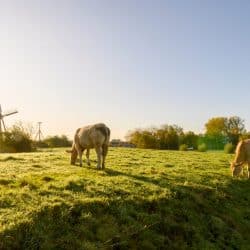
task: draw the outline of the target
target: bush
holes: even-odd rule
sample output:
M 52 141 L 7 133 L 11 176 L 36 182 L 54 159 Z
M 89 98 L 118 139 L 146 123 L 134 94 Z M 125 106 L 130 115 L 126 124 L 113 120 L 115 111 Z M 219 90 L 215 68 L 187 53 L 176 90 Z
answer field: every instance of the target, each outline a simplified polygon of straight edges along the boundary
M 224 147 L 224 152 L 228 154 L 230 154 L 234 153 L 235 147 L 232 143 L 227 143 Z
M 35 150 L 31 137 L 31 135 L 26 128 L 24 128 L 23 124 L 20 123 L 15 125 L 11 128 L 9 132 L 4 132 L 0 137 L 0 152 L 7 152 L 11 153 L 22 152 L 30 152 Z
M 201 152 L 206 152 L 207 151 L 207 147 L 205 143 L 203 143 L 198 146 L 198 151 Z
M 186 144 L 183 144 L 179 146 L 179 150 L 182 151 L 187 151 L 188 147 Z
M 69 147 L 73 144 L 72 143 L 67 137 L 68 136 L 63 135 L 61 136 L 51 136 L 47 138 L 43 141 L 44 146 L 47 145 L 49 146 L 47 147 Z
M 46 142 L 42 141 L 35 141 L 34 144 L 36 147 L 41 148 L 48 148 L 49 146 Z
M 187 132 L 182 135 L 181 134 L 179 140 L 180 144 L 186 144 L 188 149 L 189 148 L 197 149 L 199 136 L 194 133 L 195 132 L 190 131 L 188 132 Z

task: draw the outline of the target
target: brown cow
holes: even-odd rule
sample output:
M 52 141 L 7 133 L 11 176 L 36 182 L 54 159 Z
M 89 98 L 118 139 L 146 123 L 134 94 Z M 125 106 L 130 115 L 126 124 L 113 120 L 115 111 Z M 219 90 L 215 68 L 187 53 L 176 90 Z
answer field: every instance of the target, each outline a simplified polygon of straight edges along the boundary
M 105 161 L 108 150 L 109 143 L 110 137 L 110 130 L 105 124 L 101 123 L 98 124 L 86 126 L 78 129 L 77 130 L 75 134 L 74 139 L 72 146 L 72 148 L 70 151 L 66 151 L 71 153 L 71 164 L 74 165 L 78 155 L 80 160 L 80 165 L 82 168 L 82 156 L 85 149 L 87 150 L 86 156 L 88 165 L 90 165 L 89 156 L 89 151 L 91 148 L 95 148 L 97 155 L 98 162 L 97 164 L 97 168 L 100 169 L 104 169 L 105 167 Z
M 247 175 L 249 179 L 250 158 L 250 139 L 247 140 L 243 140 L 239 142 L 236 148 L 236 154 L 234 160 L 231 164 L 232 176 L 238 176 L 242 173 L 243 175 L 243 168 L 246 163 L 247 165 Z

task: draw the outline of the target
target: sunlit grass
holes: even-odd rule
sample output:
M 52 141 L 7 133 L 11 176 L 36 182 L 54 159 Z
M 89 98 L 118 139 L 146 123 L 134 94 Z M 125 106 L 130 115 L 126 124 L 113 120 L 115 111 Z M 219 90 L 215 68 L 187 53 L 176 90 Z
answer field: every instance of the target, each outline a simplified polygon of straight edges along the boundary
M 205 152 L 207 153 L 110 148 L 105 171 L 97 171 L 96 166 L 96 157 L 94 151 L 91 152 L 91 168 L 84 164 L 83 168 L 69 165 L 69 156 L 61 149 L 54 149 L 36 153 L 16 154 L 0 154 L 0 249 L 131 249 L 183 249 L 187 248 L 202 249 L 246 249 L 250 244 L 249 236 L 250 228 L 250 182 L 245 179 L 231 179 L 228 162 L 233 156 L 218 152 Z

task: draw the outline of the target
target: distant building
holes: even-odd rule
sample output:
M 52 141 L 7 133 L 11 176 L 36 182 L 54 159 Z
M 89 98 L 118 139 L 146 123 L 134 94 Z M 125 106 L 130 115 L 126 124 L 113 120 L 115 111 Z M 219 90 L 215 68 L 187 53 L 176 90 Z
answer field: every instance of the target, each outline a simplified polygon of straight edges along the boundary
M 119 139 L 114 139 L 110 141 L 110 146 L 113 147 L 124 147 L 135 148 L 135 145 L 129 142 L 123 141 Z

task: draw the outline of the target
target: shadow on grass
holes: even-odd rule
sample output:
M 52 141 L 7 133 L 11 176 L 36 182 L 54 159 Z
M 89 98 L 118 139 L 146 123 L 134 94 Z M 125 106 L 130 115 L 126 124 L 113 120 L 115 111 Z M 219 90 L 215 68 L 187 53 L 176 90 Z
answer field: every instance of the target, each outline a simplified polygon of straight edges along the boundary
M 156 179 L 151 178 L 144 175 L 135 175 L 118 171 L 116 170 L 106 168 L 105 171 L 108 175 L 113 176 L 124 176 L 135 179 L 136 180 L 152 184 L 157 185 L 161 187 L 166 188 L 166 183 L 162 184 L 162 182 L 161 184 L 162 178 Z M 164 177 L 164 179 L 167 179 L 167 177 Z
M 14 182 L 12 181 L 14 180 L 0 178 L 0 185 L 8 185 Z
M 219 195 L 215 190 L 206 188 L 195 188 L 187 186 L 176 186 L 172 188 L 170 197 L 152 200 L 147 200 L 143 198 L 115 200 L 115 197 L 108 199 L 88 201 L 76 200 L 71 204 L 59 203 L 44 206 L 41 211 L 34 212 L 28 222 L 14 225 L 0 234 L 0 249 L 191 249 L 247 249 L 250 243 L 248 235 L 250 228 L 249 218 L 245 216 L 249 211 L 249 185 L 249 181 L 232 180 L 226 188 L 220 191 L 226 195 Z M 235 214 L 235 210 L 241 210 L 245 212 Z M 111 173 L 118 174 L 116 171 Z
M 21 161 L 25 159 L 23 158 L 15 157 L 11 156 L 7 156 L 9 157 L 6 157 L 2 159 L 0 159 L 0 162 L 15 161 Z

